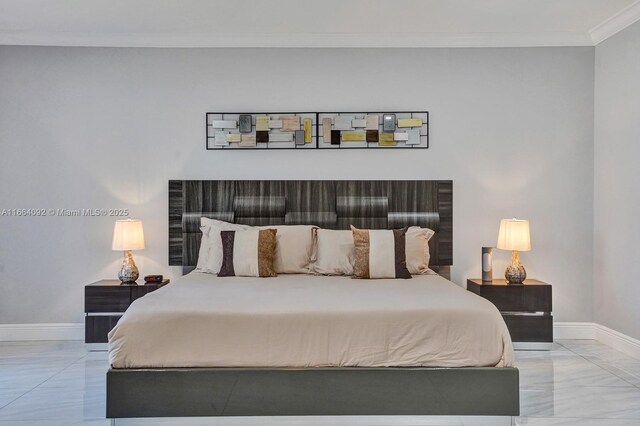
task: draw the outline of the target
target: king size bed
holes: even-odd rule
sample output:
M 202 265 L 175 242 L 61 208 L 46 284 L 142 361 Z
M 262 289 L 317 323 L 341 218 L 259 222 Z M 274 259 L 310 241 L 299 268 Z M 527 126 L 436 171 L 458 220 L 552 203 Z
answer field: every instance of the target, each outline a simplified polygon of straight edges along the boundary
M 419 225 L 436 231 L 429 241 L 429 267 L 445 276 L 452 261 L 452 183 L 448 181 L 169 181 L 169 264 L 183 266 L 184 276 L 134 302 L 109 335 L 111 369 L 107 372 L 107 418 L 145 417 L 349 415 L 515 416 L 519 414 L 518 370 L 514 367 L 512 344 L 505 324 L 495 306 L 431 271 L 405 279 L 358 280 L 347 276 L 323 276 L 316 274 L 279 274 L 276 278 L 222 277 L 196 270 L 201 241 L 200 218 L 205 217 L 254 226 L 285 226 L 311 223 L 329 229 L 346 229 L 351 225 L 363 228 L 391 229 Z

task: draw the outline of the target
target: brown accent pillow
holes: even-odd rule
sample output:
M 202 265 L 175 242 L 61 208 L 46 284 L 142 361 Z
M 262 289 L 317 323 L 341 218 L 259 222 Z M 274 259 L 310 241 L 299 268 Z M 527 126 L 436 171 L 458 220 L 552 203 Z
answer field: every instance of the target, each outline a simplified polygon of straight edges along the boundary
M 355 260 L 353 278 L 363 278 L 367 279 L 374 278 L 412 278 L 407 268 L 405 248 L 405 236 L 407 228 L 391 230 L 379 230 L 357 229 L 351 225 L 355 248 Z
M 218 277 L 233 276 L 272 277 L 277 276 L 274 265 L 276 246 L 277 229 L 263 229 L 259 230 L 231 231 L 220 231 L 223 250 L 223 258 L 221 268 Z

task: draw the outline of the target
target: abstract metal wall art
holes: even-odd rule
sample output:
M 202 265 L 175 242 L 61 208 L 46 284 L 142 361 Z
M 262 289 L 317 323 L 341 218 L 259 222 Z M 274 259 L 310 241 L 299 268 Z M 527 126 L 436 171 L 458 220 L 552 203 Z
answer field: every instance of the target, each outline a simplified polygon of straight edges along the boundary
M 206 146 L 207 150 L 228 149 L 307 149 L 316 147 L 317 113 L 219 113 L 207 112 L 206 117 Z
M 364 148 L 429 148 L 429 113 L 425 111 L 411 112 L 390 112 L 347 112 L 263 113 L 236 113 L 206 112 L 206 150 L 237 149 L 315 149 Z
M 318 113 L 317 121 L 319 125 L 318 136 L 318 148 L 325 149 L 340 148 L 429 148 L 429 112 L 365 112 L 361 113 L 345 112 L 339 113 Z

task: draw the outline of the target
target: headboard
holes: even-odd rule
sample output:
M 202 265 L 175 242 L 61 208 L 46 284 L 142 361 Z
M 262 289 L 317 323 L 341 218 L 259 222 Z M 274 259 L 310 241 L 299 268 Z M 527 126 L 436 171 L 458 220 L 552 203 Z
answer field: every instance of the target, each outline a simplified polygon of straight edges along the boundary
M 311 224 L 330 229 L 349 229 L 352 224 L 358 228 L 391 229 L 414 225 L 431 228 L 436 232 L 430 242 L 431 266 L 436 268 L 452 265 L 453 204 L 452 181 L 326 181 L 317 180 L 297 181 L 291 180 L 237 181 L 169 180 L 169 265 L 182 266 L 185 273 L 194 268 L 197 262 L 201 237 L 200 220 L 201 216 L 237 223 L 253 225 Z

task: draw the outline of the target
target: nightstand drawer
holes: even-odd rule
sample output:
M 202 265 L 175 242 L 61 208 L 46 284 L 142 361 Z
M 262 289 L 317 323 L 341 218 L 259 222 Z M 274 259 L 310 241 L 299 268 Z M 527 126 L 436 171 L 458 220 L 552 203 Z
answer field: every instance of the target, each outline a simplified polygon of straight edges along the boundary
M 552 315 L 520 315 L 502 314 L 508 328 L 513 342 L 553 342 L 553 319 Z
M 87 286 L 85 289 L 85 313 L 100 312 L 124 312 L 129 306 L 131 302 L 131 286 L 126 286 L 121 287 L 115 286 L 108 287 L 106 286 L 94 286 L 96 287 Z
M 85 343 L 108 343 L 107 333 L 117 324 L 117 322 L 121 317 L 120 315 L 114 316 L 92 316 L 90 315 L 85 317 Z
M 496 286 L 485 285 L 480 288 L 481 296 L 490 301 L 501 311 L 541 312 L 552 312 L 551 295 L 551 286 L 526 286 L 522 285 Z

